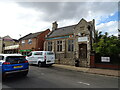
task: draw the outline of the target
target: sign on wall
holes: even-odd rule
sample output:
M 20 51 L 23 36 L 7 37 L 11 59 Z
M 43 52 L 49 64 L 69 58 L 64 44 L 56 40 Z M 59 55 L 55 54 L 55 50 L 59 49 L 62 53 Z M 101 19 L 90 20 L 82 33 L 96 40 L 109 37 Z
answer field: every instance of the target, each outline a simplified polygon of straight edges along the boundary
M 88 37 L 79 37 L 78 40 L 78 42 L 81 42 L 88 41 Z
M 110 57 L 101 57 L 101 62 L 110 62 Z

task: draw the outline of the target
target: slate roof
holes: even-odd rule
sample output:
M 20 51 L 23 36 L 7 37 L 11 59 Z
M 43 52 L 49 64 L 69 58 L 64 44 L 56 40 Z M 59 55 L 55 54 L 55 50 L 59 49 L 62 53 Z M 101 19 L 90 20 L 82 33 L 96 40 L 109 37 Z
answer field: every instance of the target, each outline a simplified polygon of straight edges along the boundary
M 73 34 L 73 29 L 74 29 L 76 25 L 73 25 L 69 26 L 58 28 L 50 33 L 47 37 L 47 38 L 52 37 L 61 36 Z
M 42 30 L 42 32 L 32 33 L 30 33 L 23 37 L 18 40 L 25 40 L 33 38 L 35 38 L 40 34 L 43 32 Z

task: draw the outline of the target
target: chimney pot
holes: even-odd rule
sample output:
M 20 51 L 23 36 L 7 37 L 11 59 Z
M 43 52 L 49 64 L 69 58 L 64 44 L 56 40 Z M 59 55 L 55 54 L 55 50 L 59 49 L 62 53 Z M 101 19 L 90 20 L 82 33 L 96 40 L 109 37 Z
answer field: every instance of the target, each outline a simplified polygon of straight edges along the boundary
M 52 23 L 52 30 L 56 30 L 58 26 L 57 21 L 56 21 Z

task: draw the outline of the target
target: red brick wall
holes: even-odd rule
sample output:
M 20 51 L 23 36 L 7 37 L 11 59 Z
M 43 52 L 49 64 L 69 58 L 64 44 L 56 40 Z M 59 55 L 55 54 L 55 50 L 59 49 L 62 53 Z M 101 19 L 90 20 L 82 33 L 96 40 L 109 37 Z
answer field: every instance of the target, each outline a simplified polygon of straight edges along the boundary
M 22 39 L 19 44 L 20 45 L 19 50 L 31 49 L 34 48 L 35 50 L 36 46 L 36 38 L 33 38 L 32 40 L 32 44 L 28 44 L 28 40 L 25 40 L 25 44 L 23 46 L 21 43 Z
M 120 65 L 116 65 L 108 64 L 95 64 L 95 67 L 102 68 L 115 69 L 120 69 Z
M 51 31 L 48 29 L 47 30 L 43 32 L 39 35 L 38 35 L 37 39 L 36 50 L 43 51 L 44 49 L 45 36 Z
M 96 56 L 92 55 L 90 57 L 90 67 L 101 68 L 114 69 L 120 69 L 120 65 L 108 64 L 99 63 L 95 63 L 95 57 Z
M 42 51 L 44 48 L 44 46 L 45 36 L 51 31 L 48 29 L 44 31 L 39 35 L 38 34 L 37 38 L 32 38 L 32 44 L 28 44 L 28 40 L 25 40 L 25 45 L 21 45 L 21 43 L 22 39 L 19 44 L 20 45 L 19 50 L 32 49 L 32 50 L 36 51 L 34 50 L 38 51 L 37 50 L 41 51 L 40 50 Z M 33 49 L 33 48 L 34 48 L 35 49 Z M 39 48 L 40 48 L 41 49 L 39 49 Z
M 95 61 L 95 56 L 93 55 L 91 55 L 90 58 L 90 67 L 95 67 L 95 62 L 94 59 Z

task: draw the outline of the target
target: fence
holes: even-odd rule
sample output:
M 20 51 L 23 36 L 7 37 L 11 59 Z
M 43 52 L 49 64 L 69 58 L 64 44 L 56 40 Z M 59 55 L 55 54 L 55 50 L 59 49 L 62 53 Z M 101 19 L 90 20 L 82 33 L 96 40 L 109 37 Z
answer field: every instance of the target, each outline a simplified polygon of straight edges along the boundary
M 91 55 L 91 59 L 90 63 L 91 61 L 90 65 L 91 67 L 102 68 L 115 69 L 120 69 L 120 59 L 119 55 L 109 56 L 110 55 L 102 56 L 98 53 L 97 53 L 93 55 Z

